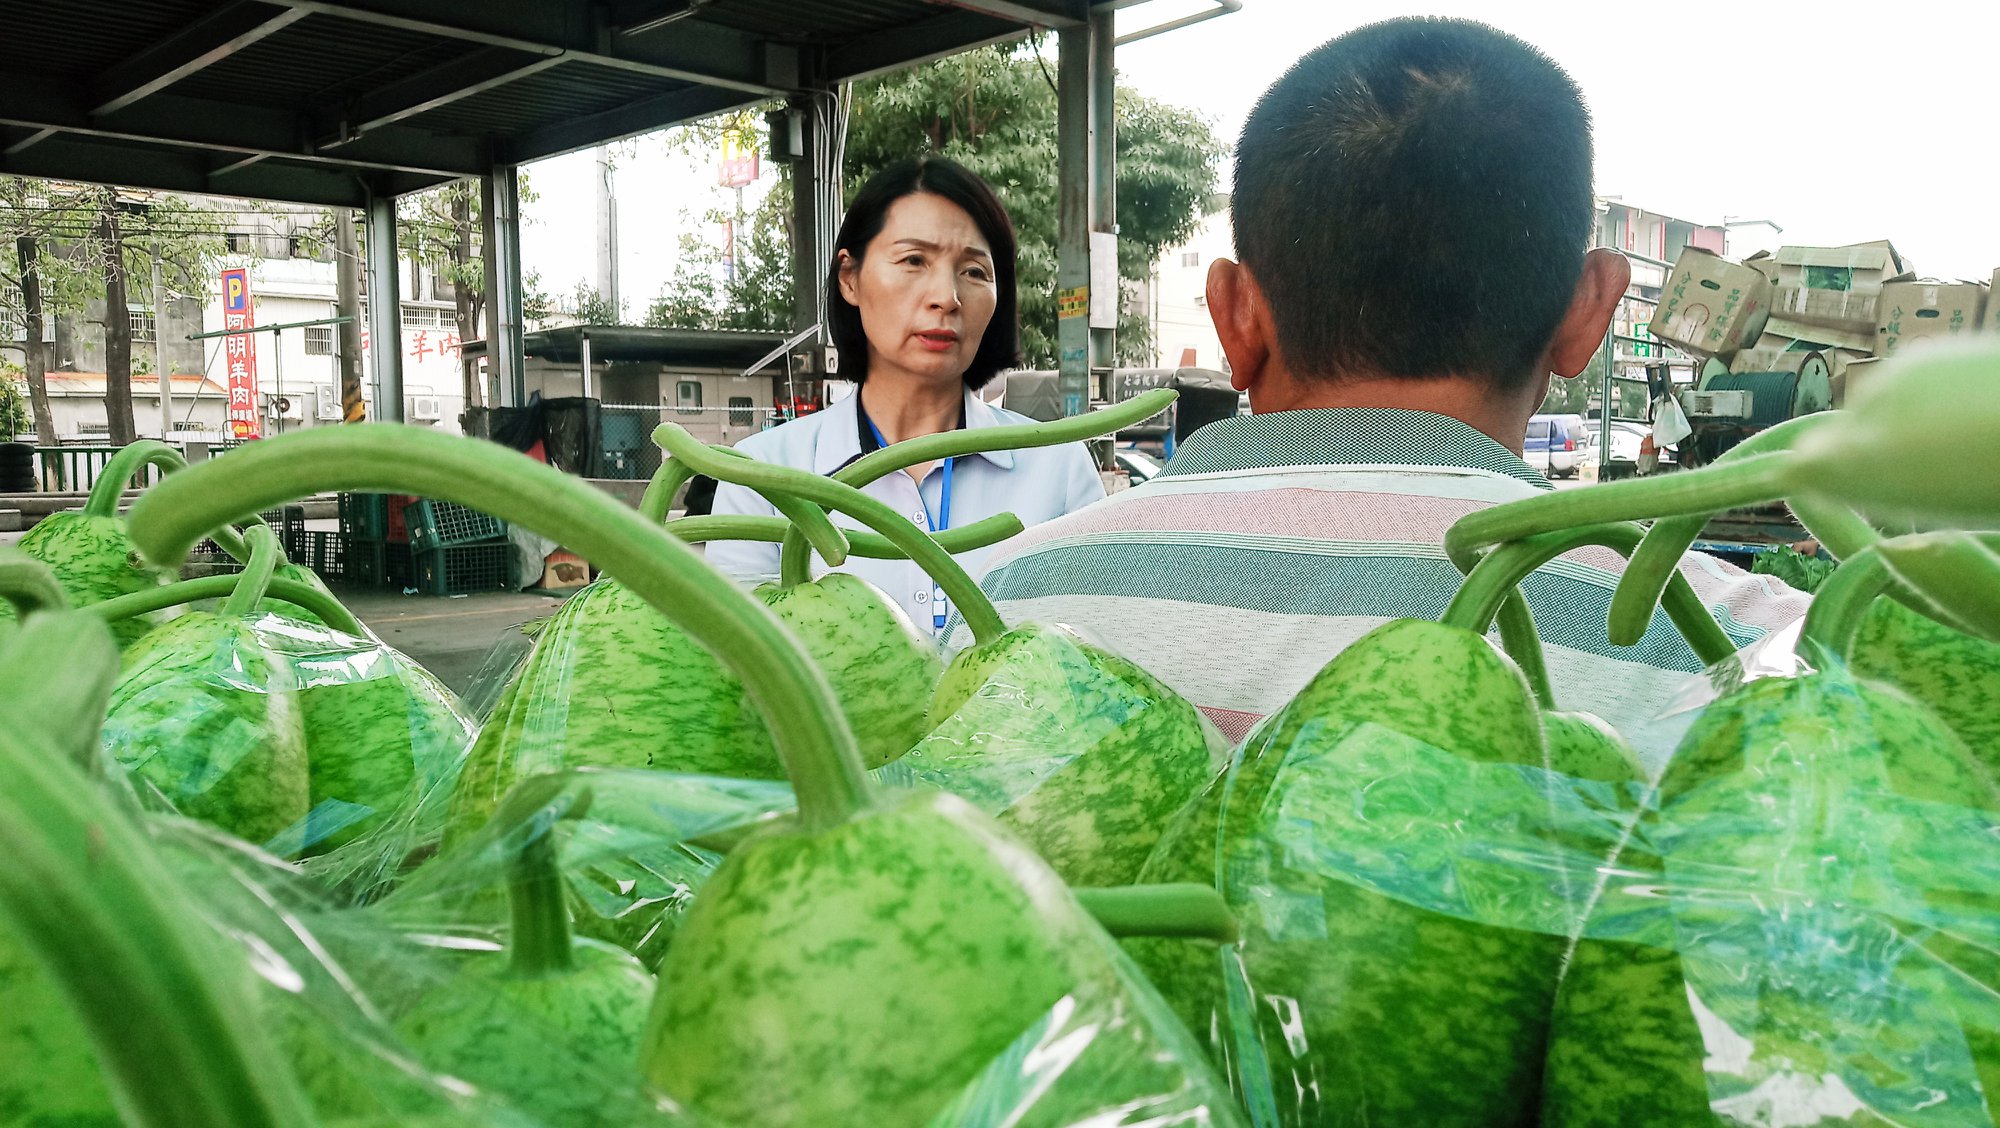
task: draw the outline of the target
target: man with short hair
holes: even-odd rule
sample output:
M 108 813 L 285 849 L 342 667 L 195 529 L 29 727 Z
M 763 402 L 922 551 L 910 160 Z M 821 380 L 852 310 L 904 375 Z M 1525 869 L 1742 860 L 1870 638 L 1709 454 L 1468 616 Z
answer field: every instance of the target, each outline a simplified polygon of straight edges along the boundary
M 1629 283 L 1629 264 L 1617 251 L 1588 249 L 1595 223 L 1590 116 L 1572 79 L 1532 46 L 1474 21 L 1414 18 L 1375 24 L 1336 38 L 1300 59 L 1256 104 L 1237 147 L 1232 206 L 1238 261 L 1215 261 L 1207 278 L 1207 301 L 1237 388 L 1248 393 L 1253 415 L 1214 423 L 1188 438 L 1153 481 L 1028 532 L 1005 547 L 983 583 L 1007 619 L 1066 622 L 1143 663 L 1236 738 L 1282 704 L 1345 645 L 1391 617 L 1439 617 L 1461 579 L 1441 548 L 1446 529 L 1469 512 L 1552 488 L 1520 458 L 1525 432 L 1553 376 L 1574 377 L 1588 366 Z M 1606 612 L 1622 561 L 1609 550 L 1581 550 L 1549 565 L 1521 586 L 1538 618 L 1559 700 L 1630 729 L 1656 714 L 1699 661 L 1660 614 L 1638 646 L 1614 648 L 1605 637 Z M 1691 555 L 1681 569 L 1739 645 L 1802 616 L 1806 597 L 1708 558 Z

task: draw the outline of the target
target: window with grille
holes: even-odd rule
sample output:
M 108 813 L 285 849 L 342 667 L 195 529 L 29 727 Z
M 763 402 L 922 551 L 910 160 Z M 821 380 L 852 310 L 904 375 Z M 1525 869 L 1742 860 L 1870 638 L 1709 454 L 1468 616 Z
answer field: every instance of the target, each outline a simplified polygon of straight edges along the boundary
M 410 329 L 436 329 L 449 328 L 455 326 L 455 317 L 451 311 L 435 307 L 404 304 L 401 308 L 402 327 Z
M 128 310 L 129 339 L 133 345 L 151 345 L 157 342 L 155 321 L 151 309 L 132 308 Z
M 729 426 L 739 428 L 748 428 L 754 425 L 754 399 L 746 396 L 733 396 L 728 399 L 729 417 Z
M 677 381 L 677 412 L 683 414 L 699 414 L 702 407 L 702 387 L 698 381 L 688 380 Z
M 1199 264 L 1200 257 L 1198 252 L 1184 252 L 1181 257 L 1182 266 L 1188 268 L 1197 267 Z
M 307 355 L 320 356 L 331 356 L 333 351 L 333 326 L 307 326 L 304 331 L 304 350 Z
M 237 232 L 230 232 L 225 235 L 227 250 L 231 253 L 246 253 L 249 249 L 249 239 L 247 235 Z
M 292 233 L 287 238 L 286 253 L 289 258 L 300 258 L 307 257 L 304 237 L 297 233 Z

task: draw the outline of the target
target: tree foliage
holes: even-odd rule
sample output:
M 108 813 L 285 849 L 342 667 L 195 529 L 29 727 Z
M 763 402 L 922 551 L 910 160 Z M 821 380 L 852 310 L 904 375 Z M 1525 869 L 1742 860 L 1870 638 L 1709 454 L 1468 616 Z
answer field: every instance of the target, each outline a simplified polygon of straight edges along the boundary
M 846 146 L 845 189 L 849 196 L 870 176 L 893 160 L 931 151 L 961 162 L 992 183 L 1014 221 L 1020 246 L 1017 283 L 1026 364 L 1055 367 L 1058 200 L 1055 96 L 1052 67 L 1035 46 L 970 51 L 856 85 Z M 1130 283 L 1145 279 L 1161 251 L 1192 235 L 1214 190 L 1225 149 L 1206 117 L 1120 87 L 1117 98 L 1117 187 L 1120 275 Z M 648 311 L 648 323 L 774 329 L 790 323 L 789 184 L 769 194 L 739 232 L 735 279 L 724 280 L 714 268 L 721 255 L 699 235 L 684 238 L 682 267 Z M 1120 363 L 1141 363 L 1151 355 L 1145 320 L 1126 311 L 1119 330 Z M 744 127 L 739 121 L 709 129 Z M 720 226 L 719 213 L 706 221 Z

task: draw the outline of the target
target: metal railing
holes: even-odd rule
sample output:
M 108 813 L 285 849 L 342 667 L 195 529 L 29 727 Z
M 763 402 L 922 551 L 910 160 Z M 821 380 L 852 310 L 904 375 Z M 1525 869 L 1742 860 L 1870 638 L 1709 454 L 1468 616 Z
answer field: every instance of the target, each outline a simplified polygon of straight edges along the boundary
M 52 447 L 37 445 L 38 481 L 41 492 L 84 492 L 93 488 L 99 476 L 121 447 L 107 444 L 66 444 Z M 161 472 L 157 467 L 148 466 L 133 477 L 127 488 L 145 490 L 160 479 Z M 233 441 L 206 444 L 211 455 L 218 454 L 239 444 Z M 170 444 L 187 453 L 187 443 Z
M 684 407 L 637 404 L 603 404 L 600 417 L 603 474 L 608 478 L 634 480 L 648 478 L 660 467 L 661 453 L 651 440 L 652 431 L 662 422 L 677 422 L 706 442 L 732 444 L 773 424 L 778 412 L 769 406 L 718 406 Z

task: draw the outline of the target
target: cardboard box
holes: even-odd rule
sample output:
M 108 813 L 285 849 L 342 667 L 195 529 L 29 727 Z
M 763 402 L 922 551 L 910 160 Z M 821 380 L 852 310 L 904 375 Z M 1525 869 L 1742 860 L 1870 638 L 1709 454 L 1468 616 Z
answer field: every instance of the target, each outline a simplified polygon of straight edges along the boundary
M 1881 294 L 1876 354 L 1886 359 L 1898 356 L 1909 349 L 1971 333 L 1979 326 L 1989 300 L 1987 284 L 1978 282 L 1893 282 L 1885 285 Z
M 1871 357 L 1852 361 L 1832 374 L 1832 405 L 1837 409 L 1845 406 L 1849 395 L 1853 389 L 1870 378 L 1872 372 L 1880 363 L 1880 359 Z
M 1758 338 L 1769 315 L 1773 292 L 1773 272 L 1767 256 L 1758 255 L 1740 264 L 1700 248 L 1689 246 L 1682 251 L 1669 275 L 1649 328 L 1651 335 L 1698 357 L 1727 357 Z
M 544 570 L 539 587 L 548 590 L 564 590 L 582 587 L 590 582 L 590 566 L 583 558 L 566 550 L 557 549 L 546 557 Z
M 1766 336 L 1774 335 L 1805 343 L 1809 348 L 1826 349 L 1837 348 L 1865 355 L 1874 355 L 1878 336 L 1871 330 L 1867 331 L 1811 325 L 1774 314 L 1766 323 Z
M 1885 240 L 1837 247 L 1781 247 L 1776 256 L 1778 290 L 1774 315 L 1810 325 L 1872 334 L 1876 327 L 1881 289 L 1887 283 L 1907 276 L 1906 268 L 1891 243 Z

